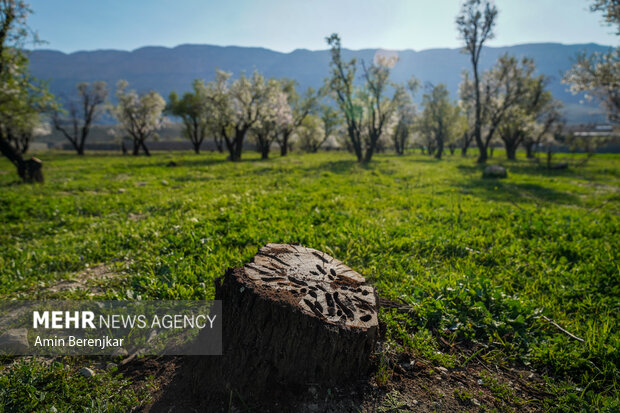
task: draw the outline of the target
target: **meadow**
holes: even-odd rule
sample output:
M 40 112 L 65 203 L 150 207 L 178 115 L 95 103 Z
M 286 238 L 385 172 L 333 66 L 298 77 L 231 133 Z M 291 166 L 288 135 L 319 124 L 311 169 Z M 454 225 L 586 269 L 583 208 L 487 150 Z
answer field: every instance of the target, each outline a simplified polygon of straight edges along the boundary
M 411 311 L 381 310 L 386 329 L 377 382 L 391 374 L 390 358 L 409 353 L 433 366 L 452 369 L 474 363 L 531 369 L 545 379 L 543 394 L 536 407 L 542 410 L 620 410 L 620 215 L 620 156 L 598 155 L 579 167 L 579 155 L 556 155 L 574 164 L 566 170 L 550 170 L 524 159 L 507 163 L 499 152 L 491 162 L 500 162 L 508 168 L 507 180 L 482 180 L 482 168 L 471 157 L 449 156 L 440 162 L 418 154 L 378 154 L 369 165 L 360 165 L 347 153 L 294 154 L 261 162 L 256 153 L 246 153 L 242 162 L 230 163 L 221 154 L 158 153 L 151 157 L 88 155 L 83 157 L 57 152 L 41 153 L 46 181 L 43 185 L 20 185 L 12 165 L 0 159 L 0 298 L 89 297 L 85 290 L 53 290 L 60 281 L 73 279 L 87 268 L 103 267 L 118 276 L 98 279 L 98 296 L 113 299 L 212 299 L 215 280 L 229 267 L 243 265 L 267 242 L 298 243 L 330 253 L 368 278 L 383 298 L 403 303 Z M 0 381 L 0 411 L 67 410 L 78 404 L 88 410 L 126 410 L 147 398 L 151 383 L 131 384 L 120 375 L 102 374 L 90 381 L 71 370 L 81 362 L 68 360 L 40 363 L 33 359 L 4 360 Z M 504 408 L 518 410 L 519 400 L 505 400 Z M 499 387 L 493 391 L 499 399 L 510 396 Z

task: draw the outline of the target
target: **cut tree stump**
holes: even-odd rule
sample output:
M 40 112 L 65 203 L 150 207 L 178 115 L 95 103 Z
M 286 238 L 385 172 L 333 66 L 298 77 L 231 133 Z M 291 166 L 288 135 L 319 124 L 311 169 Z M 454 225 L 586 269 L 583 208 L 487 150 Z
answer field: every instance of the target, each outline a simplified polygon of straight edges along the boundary
M 248 397 L 272 397 L 279 392 L 305 388 L 309 384 L 333 385 L 345 384 L 368 373 L 372 365 L 372 356 L 379 333 L 377 314 L 377 296 L 373 287 L 366 285 L 364 277 L 339 261 L 320 251 L 296 245 L 280 244 L 268 244 L 261 248 L 251 262 L 239 268 L 229 269 L 221 281 L 216 283 L 216 299 L 223 302 L 223 355 L 200 359 L 192 369 L 197 384 L 207 376 L 210 388 L 228 392 L 233 391 Z

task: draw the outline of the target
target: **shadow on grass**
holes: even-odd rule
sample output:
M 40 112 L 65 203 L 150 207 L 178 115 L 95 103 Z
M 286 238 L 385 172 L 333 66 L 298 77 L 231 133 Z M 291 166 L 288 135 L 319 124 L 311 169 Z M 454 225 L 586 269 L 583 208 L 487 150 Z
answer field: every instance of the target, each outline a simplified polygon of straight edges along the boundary
M 503 202 L 529 202 L 535 204 L 549 202 L 561 204 L 580 204 L 580 198 L 573 194 L 556 190 L 539 184 L 525 183 L 514 183 L 509 181 L 478 178 L 458 183 L 456 184 L 462 188 L 463 192 L 489 200 Z
M 493 159 L 486 164 L 460 165 L 456 166 L 460 171 L 468 175 L 477 175 L 481 177 L 486 166 L 491 165 L 500 165 L 506 168 L 510 177 L 510 173 L 538 176 L 554 177 L 559 176 L 571 176 L 576 174 L 575 167 L 569 165 L 568 169 L 550 169 L 546 167 L 546 163 L 533 161 L 515 161 L 501 160 L 497 159 L 494 163 Z
M 208 157 L 195 159 L 190 159 L 176 158 L 172 156 L 164 158 L 160 157 L 152 157 L 140 156 L 136 157 L 128 155 L 122 158 L 128 161 L 121 164 L 123 168 L 132 169 L 155 168 L 169 168 L 173 170 L 176 168 L 187 168 L 211 166 L 228 163 L 232 163 L 226 157 L 218 158 L 212 158 Z M 237 163 L 248 162 L 252 160 L 242 160 Z M 175 165 L 171 165 L 172 162 Z
M 345 174 L 349 173 L 354 169 L 359 167 L 360 168 L 368 169 L 373 167 L 363 164 L 361 164 L 353 159 L 348 159 L 344 160 L 322 162 L 318 164 L 310 166 L 304 167 L 303 171 L 307 173 L 312 173 L 329 172 L 337 174 Z
M 210 166 L 228 163 L 233 163 L 225 158 L 212 159 L 208 158 L 206 159 L 183 159 L 178 161 L 173 159 L 167 160 L 158 164 L 153 166 L 161 166 L 173 168 L 194 167 Z M 175 162 L 177 166 L 167 166 L 171 161 Z M 245 160 L 242 160 L 238 163 L 245 162 Z
M 330 172 L 336 174 L 346 174 L 351 173 L 354 169 L 358 168 L 366 170 L 373 170 L 380 166 L 374 159 L 371 163 L 359 163 L 354 159 L 349 160 L 329 161 L 303 168 L 303 171 L 307 173 L 311 173 Z
M 20 179 L 16 177 L 14 180 L 8 180 L 4 182 L 0 181 L 0 187 L 14 187 L 22 185 L 26 185 L 27 183 L 24 182 Z

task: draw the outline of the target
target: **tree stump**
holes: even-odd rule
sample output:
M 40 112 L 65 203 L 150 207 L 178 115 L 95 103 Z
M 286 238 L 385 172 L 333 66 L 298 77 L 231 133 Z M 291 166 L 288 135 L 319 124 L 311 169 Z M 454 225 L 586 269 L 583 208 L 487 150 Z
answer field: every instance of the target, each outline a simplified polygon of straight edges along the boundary
M 263 396 L 268 393 L 270 397 L 283 390 L 303 389 L 308 384 L 345 384 L 367 373 L 372 365 L 371 358 L 378 337 L 377 296 L 373 287 L 366 285 L 364 277 L 334 258 L 320 251 L 301 246 L 284 244 L 268 244 L 261 248 L 252 261 L 240 268 L 229 269 L 221 282 L 216 284 L 216 299 L 223 302 L 223 356 L 206 358 L 195 371 L 213 378 L 211 385 L 226 391 L 237 391 L 246 397 Z
M 31 159 L 25 161 L 27 174 L 27 181 L 34 182 L 43 183 L 44 180 L 42 172 L 42 161 L 35 157 L 31 157 Z

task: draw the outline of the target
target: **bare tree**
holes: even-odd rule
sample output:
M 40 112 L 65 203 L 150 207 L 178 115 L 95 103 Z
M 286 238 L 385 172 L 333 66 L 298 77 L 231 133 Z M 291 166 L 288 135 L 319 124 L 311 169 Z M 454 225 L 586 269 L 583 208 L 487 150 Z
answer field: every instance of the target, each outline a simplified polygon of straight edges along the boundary
M 327 80 L 326 88 L 331 91 L 344 117 L 347 127 L 348 143 L 357 157 L 358 162 L 362 162 L 364 158 L 362 136 L 364 109 L 355 98 L 355 87 L 354 83 L 357 66 L 356 59 L 352 59 L 348 62 L 342 61 L 341 46 L 341 39 L 337 34 L 333 34 L 326 39 L 328 44 L 331 48 L 331 77 Z
M 362 63 L 364 87 L 356 88 L 354 84 L 356 69 L 356 60 L 353 59 L 347 63 L 342 61 L 340 39 L 337 34 L 333 34 L 326 40 L 331 47 L 331 76 L 326 83 L 326 89 L 331 92 L 345 118 L 349 140 L 349 145 L 357 156 L 358 162 L 370 162 L 389 121 L 396 107 L 395 98 L 390 98 L 385 95 L 390 84 L 389 80 L 390 68 L 396 63 L 396 59 L 385 59 L 379 58 L 369 66 Z
M 363 161 L 367 163 L 371 161 L 373 154 L 378 147 L 379 140 L 386 129 L 387 124 L 394 112 L 396 108 L 398 100 L 398 96 L 401 92 L 397 87 L 392 98 L 385 96 L 386 89 L 390 85 L 389 80 L 390 68 L 396 62 L 380 61 L 367 67 L 362 61 L 363 72 L 363 76 L 366 81 L 366 85 L 361 94 L 367 114 L 365 124 L 366 128 L 365 141 L 365 152 Z
M 61 132 L 73 146 L 78 155 L 84 155 L 85 144 L 92 124 L 97 118 L 101 112 L 100 109 L 107 97 L 106 83 L 102 81 L 95 82 L 91 85 L 85 82 L 80 83 L 76 86 L 78 93 L 77 99 L 73 99 L 67 102 L 67 107 L 68 117 L 62 117 L 60 110 L 56 110 L 52 115 L 52 119 L 55 129 Z
M 493 30 L 498 12 L 495 6 L 487 0 L 466 0 L 463 4 L 460 12 L 456 19 L 456 22 L 460 36 L 465 41 L 464 52 L 469 54 L 472 65 L 473 77 L 474 99 L 475 105 L 474 114 L 475 118 L 473 134 L 480 153 L 477 163 L 484 163 L 487 159 L 487 152 L 481 136 L 482 120 L 481 106 L 479 64 L 480 54 L 484 44 L 488 39 L 492 39 L 494 35 Z
M 467 71 L 463 71 L 463 79 L 459 87 L 460 106 L 464 124 L 461 133 L 460 142 L 461 140 L 461 156 L 465 157 L 469 148 L 475 137 L 476 110 L 474 84 L 471 80 Z

